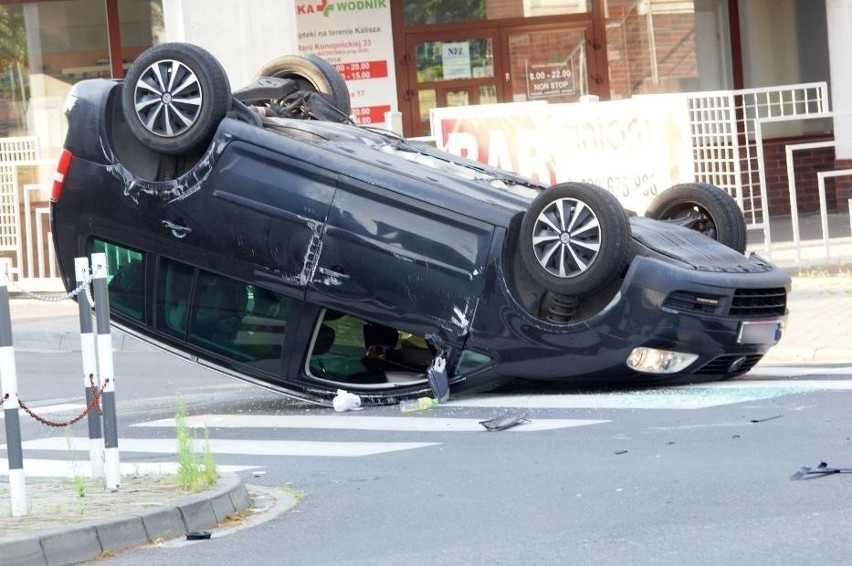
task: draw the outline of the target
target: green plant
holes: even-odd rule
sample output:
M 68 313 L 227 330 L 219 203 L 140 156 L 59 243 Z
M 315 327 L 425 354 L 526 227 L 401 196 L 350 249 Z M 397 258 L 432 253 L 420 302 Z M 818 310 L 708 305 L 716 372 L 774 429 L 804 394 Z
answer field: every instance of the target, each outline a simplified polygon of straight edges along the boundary
M 68 448 L 68 459 L 72 475 L 71 482 L 77 496 L 80 500 L 80 507 L 78 511 L 82 514 L 83 508 L 83 504 L 82 500 L 86 497 L 86 479 L 80 472 L 78 463 L 73 448 L 72 431 L 70 426 L 65 427 L 66 444 Z
M 209 442 L 209 432 L 206 426 L 204 427 L 205 441 L 202 460 L 203 476 L 204 483 L 208 486 L 215 485 L 218 479 L 218 467 L 215 461 Z
M 203 455 L 196 454 L 195 445 L 196 438 L 191 434 L 186 422 L 186 410 L 180 393 L 177 398 L 177 410 L 175 418 L 176 437 L 177 441 L 178 481 L 181 488 L 190 493 L 194 493 L 215 484 L 218 478 L 218 468 L 215 462 L 209 443 L 209 435 L 205 426 L 205 442 Z

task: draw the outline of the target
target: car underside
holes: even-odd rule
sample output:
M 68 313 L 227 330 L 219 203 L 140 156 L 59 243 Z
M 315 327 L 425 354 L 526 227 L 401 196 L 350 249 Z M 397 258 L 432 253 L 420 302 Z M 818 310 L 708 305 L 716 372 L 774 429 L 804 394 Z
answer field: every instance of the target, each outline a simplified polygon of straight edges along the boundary
M 493 387 L 515 378 L 561 380 L 568 384 L 655 383 L 733 378 L 751 369 L 780 337 L 791 278 L 757 255 L 744 255 L 745 229 L 737 204 L 720 189 L 698 183 L 679 185 L 652 207 L 655 218 L 630 216 L 610 193 L 591 185 L 570 182 L 548 187 L 386 132 L 348 123 L 348 93 L 333 69 L 318 58 L 285 59 L 263 69 L 256 83 L 231 95 L 211 97 L 209 89 L 227 89 L 212 58 L 182 44 L 162 44 L 140 58 L 123 82 L 99 79 L 77 83 L 68 98 L 65 179 L 54 191 L 50 220 L 65 288 L 76 288 L 74 258 L 102 251 L 109 262 L 111 319 L 115 325 L 159 347 L 252 383 L 305 400 L 328 404 L 339 388 L 359 393 L 364 403 L 394 403 L 405 398 Z M 163 122 L 181 88 L 150 94 L 169 72 L 172 81 L 197 86 L 216 107 L 208 120 L 203 105 L 192 116 L 208 130 L 199 135 L 177 109 Z

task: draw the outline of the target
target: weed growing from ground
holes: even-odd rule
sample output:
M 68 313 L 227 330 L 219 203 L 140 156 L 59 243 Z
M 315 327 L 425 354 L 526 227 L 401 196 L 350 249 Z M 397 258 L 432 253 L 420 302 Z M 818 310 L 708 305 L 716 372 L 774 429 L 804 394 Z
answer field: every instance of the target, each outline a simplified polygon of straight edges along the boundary
M 177 410 L 175 418 L 176 437 L 177 441 L 178 481 L 182 489 L 190 493 L 194 493 L 216 484 L 218 477 L 218 469 L 209 445 L 209 435 L 205 426 L 205 442 L 202 455 L 196 453 L 195 446 L 197 440 L 190 430 L 186 423 L 186 412 L 182 397 L 178 394 L 177 401 Z

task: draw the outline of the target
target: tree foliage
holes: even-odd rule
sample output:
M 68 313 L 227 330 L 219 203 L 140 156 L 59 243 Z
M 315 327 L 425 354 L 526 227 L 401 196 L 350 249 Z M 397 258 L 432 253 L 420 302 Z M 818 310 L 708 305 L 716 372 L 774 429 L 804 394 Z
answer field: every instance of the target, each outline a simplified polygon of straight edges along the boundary
M 4 6 L 0 5 L 0 69 L 14 64 L 17 62 L 24 63 L 26 59 L 26 39 L 22 6 Z
M 486 18 L 485 0 L 405 0 L 405 21 L 407 25 L 430 24 L 452 22 L 482 20 Z

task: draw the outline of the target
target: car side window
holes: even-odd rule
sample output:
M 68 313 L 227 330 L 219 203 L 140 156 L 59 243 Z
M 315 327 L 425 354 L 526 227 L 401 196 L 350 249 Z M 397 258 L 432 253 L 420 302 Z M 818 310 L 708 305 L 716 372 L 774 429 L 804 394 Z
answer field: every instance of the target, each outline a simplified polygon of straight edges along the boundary
M 290 299 L 284 296 L 262 288 L 203 270 L 199 270 L 196 277 L 189 328 L 189 342 L 244 363 L 253 364 L 280 359 L 285 328 L 291 305 Z
M 142 252 L 111 242 L 95 239 L 90 244 L 89 253 L 105 253 L 107 261 L 107 275 L 109 299 L 111 309 L 128 317 L 141 321 L 144 317 L 144 300 L 145 296 L 144 281 L 144 256 Z
M 162 257 L 158 271 L 157 298 L 156 310 L 157 329 L 180 339 L 185 339 L 188 325 L 188 318 L 194 268 L 185 264 Z
M 198 270 L 180 262 L 162 258 L 158 272 L 157 301 L 157 328 L 165 333 L 241 363 L 277 372 L 276 364 L 281 358 L 285 328 L 292 304 L 291 299 L 281 294 L 204 270 Z
M 316 329 L 308 364 L 308 370 L 313 377 L 343 383 L 358 383 L 362 384 L 419 381 L 425 379 L 425 373 L 434 356 L 433 350 L 423 337 L 386 326 L 369 322 L 353 316 L 329 310 L 323 313 L 321 322 Z

